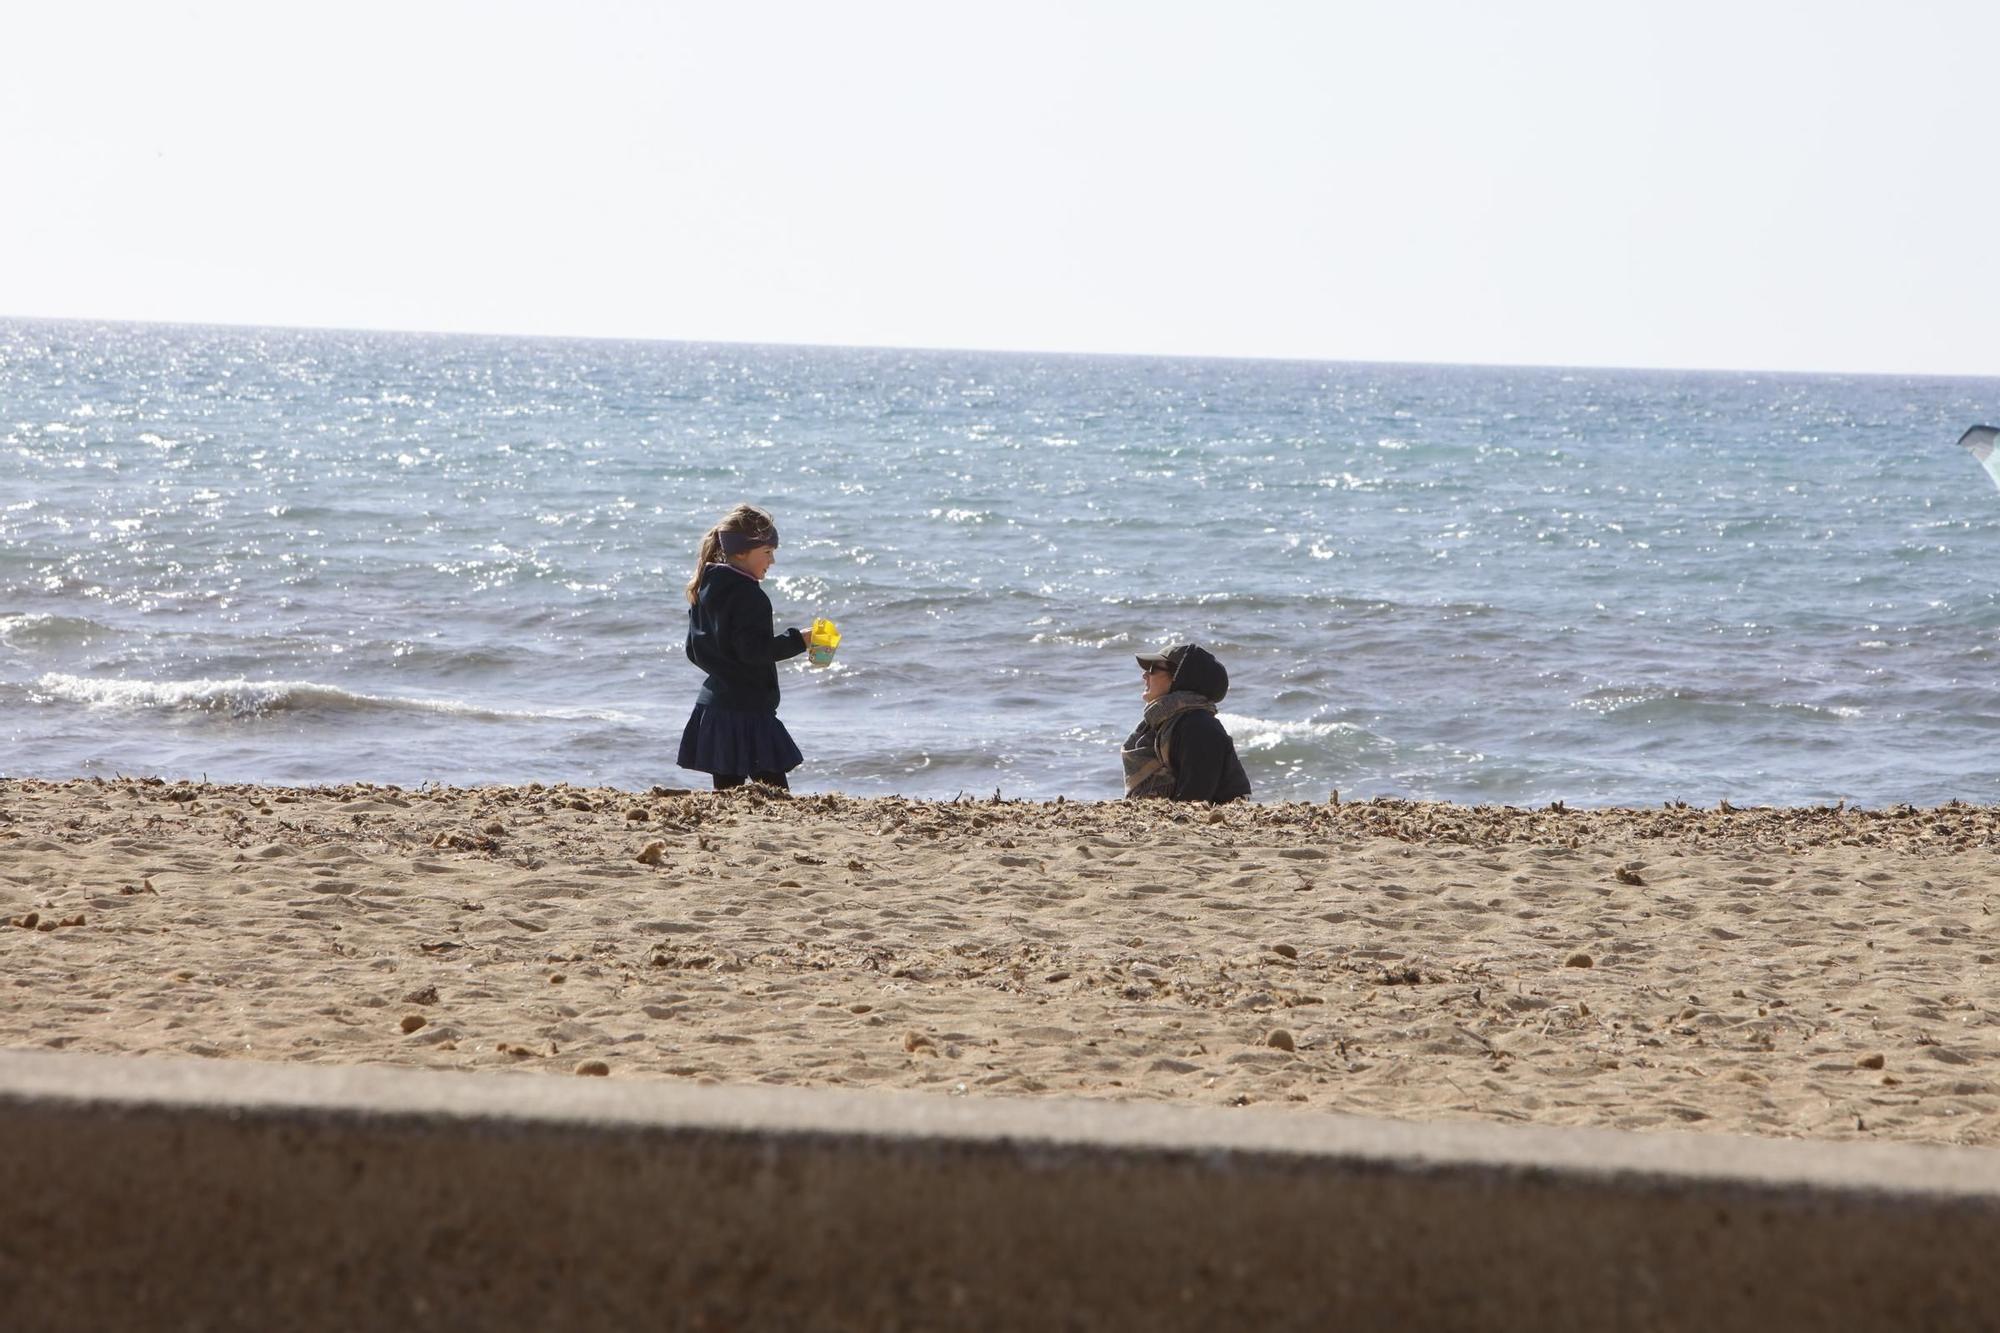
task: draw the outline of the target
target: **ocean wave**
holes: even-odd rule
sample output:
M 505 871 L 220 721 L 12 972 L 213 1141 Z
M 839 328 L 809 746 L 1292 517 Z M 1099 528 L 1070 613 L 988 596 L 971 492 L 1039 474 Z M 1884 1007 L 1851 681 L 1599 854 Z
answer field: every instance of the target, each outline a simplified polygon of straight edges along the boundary
M 0 643 L 17 648 L 44 648 L 82 644 L 107 631 L 107 627 L 89 619 L 44 613 L 0 614 Z
M 886 748 L 863 754 L 835 755 L 814 762 L 818 769 L 845 778 L 890 779 L 920 773 L 1005 773 L 1012 763 L 1012 756 L 983 746 L 936 746 L 908 745 Z
M 38 679 L 32 698 L 41 703 L 60 702 L 107 709 L 223 714 L 240 719 L 292 712 L 378 714 L 403 712 L 461 717 L 483 721 L 593 721 L 635 724 L 642 719 L 615 710 L 572 708 L 514 710 L 489 707 L 460 700 L 366 694 L 312 681 L 209 679 L 155 681 L 89 678 L 52 672 Z
M 1597 690 L 1573 701 L 1571 707 L 1607 718 L 1648 723 L 1704 717 L 1732 719 L 1748 715 L 1767 715 L 1844 721 L 1863 716 L 1863 709 L 1848 705 L 1824 705 L 1793 701 L 1777 701 L 1729 697 L 1703 691 L 1614 687 Z
M 1363 742 L 1373 739 L 1359 727 L 1344 722 L 1271 721 L 1238 714 L 1224 712 L 1218 714 L 1218 719 L 1229 733 L 1239 751 L 1268 751 L 1292 747 L 1318 748 L 1337 738 L 1353 738 Z
M 1037 631 L 1027 641 L 1034 645 L 1057 645 L 1101 650 L 1114 647 L 1138 646 L 1138 641 L 1130 631 L 1090 628 L 1069 630 Z
M 956 588 L 918 590 L 903 590 L 882 595 L 864 597 L 849 589 L 847 604 L 874 614 L 904 614 L 930 616 L 956 611 L 972 611 L 992 615 L 999 607 L 1011 603 L 1026 603 L 1040 608 L 1054 600 L 1042 592 L 1025 588 L 970 589 Z
M 1507 615 L 1506 607 L 1475 600 L 1404 601 L 1332 594 L 1304 588 L 1293 592 L 1248 591 L 1166 592 L 1100 598 L 1103 604 L 1152 615 L 1168 612 L 1213 612 L 1220 609 L 1236 614 L 1282 611 L 1305 611 L 1317 618 L 1340 617 L 1354 620 L 1411 617 L 1426 622 Z

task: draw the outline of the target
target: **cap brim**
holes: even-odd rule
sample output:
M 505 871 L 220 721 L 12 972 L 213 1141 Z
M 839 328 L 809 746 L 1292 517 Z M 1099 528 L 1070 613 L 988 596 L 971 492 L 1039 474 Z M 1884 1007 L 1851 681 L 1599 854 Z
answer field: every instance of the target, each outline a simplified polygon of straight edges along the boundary
M 1171 669 L 1171 659 L 1162 653 L 1158 655 L 1136 655 L 1136 661 L 1143 667 L 1156 667 Z

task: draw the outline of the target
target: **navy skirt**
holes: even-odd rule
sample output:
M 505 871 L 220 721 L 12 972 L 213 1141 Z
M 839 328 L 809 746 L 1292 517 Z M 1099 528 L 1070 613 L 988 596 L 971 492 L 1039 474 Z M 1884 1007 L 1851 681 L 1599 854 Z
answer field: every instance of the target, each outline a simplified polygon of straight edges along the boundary
M 696 704 L 684 729 L 677 761 L 680 767 L 722 776 L 747 776 L 758 773 L 786 773 L 802 764 L 802 755 L 781 721 L 773 714 L 759 714 Z

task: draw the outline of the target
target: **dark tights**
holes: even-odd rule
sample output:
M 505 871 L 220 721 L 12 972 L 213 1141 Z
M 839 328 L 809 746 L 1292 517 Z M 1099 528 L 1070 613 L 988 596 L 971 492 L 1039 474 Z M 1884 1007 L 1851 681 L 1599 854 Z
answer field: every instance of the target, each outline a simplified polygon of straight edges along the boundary
M 743 786 L 747 781 L 752 780 L 764 785 L 788 790 L 789 785 L 786 775 L 781 772 L 760 772 L 751 774 L 748 778 L 742 775 L 729 775 L 717 774 L 713 775 L 713 788 L 718 791 L 728 790 Z

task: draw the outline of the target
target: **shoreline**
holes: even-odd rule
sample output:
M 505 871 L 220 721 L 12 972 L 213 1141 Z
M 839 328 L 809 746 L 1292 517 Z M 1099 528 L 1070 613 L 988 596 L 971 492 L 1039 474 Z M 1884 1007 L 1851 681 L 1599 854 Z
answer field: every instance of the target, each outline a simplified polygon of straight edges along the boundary
M 1219 809 L 1230 812 L 1320 810 L 1456 813 L 1471 817 L 1530 819 L 1543 816 L 1672 816 L 1682 819 L 1710 815 L 1805 821 L 1833 817 L 1863 822 L 1925 815 L 1992 816 L 1992 832 L 2000 840 L 2000 801 L 1988 804 L 1957 798 L 1930 804 L 1901 801 L 1873 805 L 1844 798 L 1796 804 L 1742 803 L 1725 798 L 1708 805 L 1673 798 L 1645 804 L 1578 804 L 1563 800 L 1536 803 L 1476 802 L 1385 793 L 1358 795 L 1335 789 L 1325 799 L 1262 799 L 1255 795 L 1219 808 L 1200 803 L 1160 803 L 1168 818 Z M 702 786 L 675 784 L 625 787 L 613 783 L 527 782 L 426 782 L 413 785 L 371 780 L 295 783 L 122 773 L 111 775 L 0 774 L 0 790 L 46 788 L 142 788 L 220 798 L 336 796 L 354 800 L 372 792 L 410 800 L 491 796 L 502 799 L 577 797 L 599 802 L 624 798 L 633 801 L 726 796 Z M 889 803 L 917 806 L 1091 809 L 1103 807 L 1136 808 L 1119 794 L 1034 796 L 980 795 L 968 789 L 946 796 L 754 788 L 769 801 L 828 802 L 861 807 Z
M 962 1096 L 1056 1096 L 1295 1108 L 1376 1116 L 1982 1145 L 2000 1144 L 2000 966 L 1984 938 L 2000 894 L 2000 807 L 1515 809 L 1393 800 L 1190 807 L 1105 801 L 939 800 L 569 787 L 207 786 L 152 779 L 0 780 L 0 965 L 14 1003 L 0 1011 L 0 1047 L 344 1064 L 607 1073 L 616 1078 L 922 1089 Z

